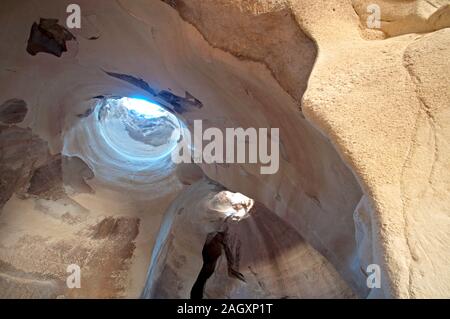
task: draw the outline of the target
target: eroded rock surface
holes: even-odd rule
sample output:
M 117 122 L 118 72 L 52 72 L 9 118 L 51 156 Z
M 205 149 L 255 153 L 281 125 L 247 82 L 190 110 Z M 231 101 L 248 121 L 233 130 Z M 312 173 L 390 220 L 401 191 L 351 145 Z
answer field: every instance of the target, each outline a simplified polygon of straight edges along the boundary
M 61 57 L 62 53 L 67 51 L 66 41 L 74 40 L 75 38 L 67 29 L 58 23 L 58 19 L 51 19 L 41 18 L 39 23 L 33 23 L 28 41 L 27 52 L 32 55 L 35 55 L 40 52 L 52 54 L 58 57 Z
M 26 102 L 20 99 L 9 99 L 0 105 L 0 121 L 6 124 L 15 124 L 19 123 L 23 121 L 26 115 L 28 109 L 27 108 Z
M 149 298 L 254 298 L 345 298 L 354 296 L 350 289 L 342 280 L 331 264 L 313 248 L 290 226 L 260 203 L 255 203 L 250 206 L 244 219 L 231 220 L 223 213 L 227 196 L 232 196 L 232 193 L 226 194 L 223 188 L 207 180 L 201 180 L 191 186 L 174 201 L 167 213 L 158 239 L 161 248 L 154 251 L 147 281 L 143 296 Z

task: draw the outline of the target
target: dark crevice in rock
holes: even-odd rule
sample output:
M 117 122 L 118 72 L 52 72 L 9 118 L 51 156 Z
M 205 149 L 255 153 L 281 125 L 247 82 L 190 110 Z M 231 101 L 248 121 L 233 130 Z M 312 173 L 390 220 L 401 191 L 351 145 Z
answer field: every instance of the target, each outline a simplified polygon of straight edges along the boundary
M 110 76 L 127 82 L 139 88 L 140 88 L 154 96 L 156 96 L 156 95 L 155 91 L 151 88 L 147 82 L 142 79 L 129 75 L 125 74 L 112 72 L 104 71 L 104 72 Z
M 6 124 L 15 124 L 19 123 L 23 121 L 27 113 L 27 105 L 25 101 L 20 99 L 13 98 L 6 101 L 0 105 L 0 121 Z
M 62 53 L 67 51 L 66 41 L 75 40 L 75 36 L 64 27 L 58 24 L 58 19 L 49 19 L 41 18 L 39 24 L 33 23 L 28 41 L 27 52 L 33 56 L 40 52 L 48 53 L 61 58 Z
M 121 80 L 129 83 L 139 88 L 170 105 L 173 108 L 169 110 L 179 114 L 183 113 L 194 108 L 199 109 L 203 107 L 202 102 L 196 98 L 191 94 L 189 92 L 185 92 L 185 97 L 178 96 L 166 90 L 163 90 L 158 93 L 144 80 L 130 75 L 119 73 L 104 71 L 108 75 Z
M 190 109 L 195 108 L 199 109 L 203 107 L 203 104 L 199 100 L 192 96 L 189 92 L 185 92 L 185 98 L 176 95 L 168 91 L 162 90 L 164 91 L 159 92 L 157 96 L 165 101 L 174 107 L 174 111 L 180 114 L 185 112 Z
M 163 2 L 169 5 L 174 8 L 178 7 L 177 6 L 177 1 L 175 0 L 160 0 Z

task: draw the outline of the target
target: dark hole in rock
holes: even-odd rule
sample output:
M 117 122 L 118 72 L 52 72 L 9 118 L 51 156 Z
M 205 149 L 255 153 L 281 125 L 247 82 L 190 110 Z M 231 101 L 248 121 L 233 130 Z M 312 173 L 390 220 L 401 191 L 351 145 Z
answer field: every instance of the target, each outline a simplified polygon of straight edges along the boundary
M 62 53 L 67 51 L 66 41 L 75 40 L 75 36 L 64 27 L 58 24 L 58 19 L 49 19 L 41 18 L 39 24 L 33 23 L 28 41 L 27 52 L 33 56 L 40 52 L 48 53 L 61 58 Z

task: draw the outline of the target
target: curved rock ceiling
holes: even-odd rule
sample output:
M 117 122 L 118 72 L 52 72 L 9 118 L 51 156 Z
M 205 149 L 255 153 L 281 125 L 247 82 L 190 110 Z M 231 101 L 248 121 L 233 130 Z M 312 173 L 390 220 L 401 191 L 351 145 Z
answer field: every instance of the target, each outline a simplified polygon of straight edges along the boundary
M 380 29 L 367 28 L 368 6 L 374 1 L 356 0 L 162 0 L 79 0 L 82 28 L 65 28 L 67 1 L 36 0 L 30 1 L 2 0 L 0 6 L 0 164 L 0 297 L 29 298 L 405 298 L 450 297 L 449 209 L 450 205 L 450 120 L 450 3 L 446 0 L 376 1 L 382 15 Z M 169 155 L 172 146 L 184 138 L 183 131 L 194 131 L 194 120 L 202 120 L 204 128 L 279 128 L 279 170 L 274 174 L 260 174 L 260 166 L 251 163 L 175 164 Z M 150 120 L 121 105 L 122 97 L 136 97 L 161 106 L 170 115 Z M 76 264 L 81 270 L 81 288 L 70 289 L 67 284 L 67 266 Z M 379 265 L 381 287 L 368 288 L 369 265 Z

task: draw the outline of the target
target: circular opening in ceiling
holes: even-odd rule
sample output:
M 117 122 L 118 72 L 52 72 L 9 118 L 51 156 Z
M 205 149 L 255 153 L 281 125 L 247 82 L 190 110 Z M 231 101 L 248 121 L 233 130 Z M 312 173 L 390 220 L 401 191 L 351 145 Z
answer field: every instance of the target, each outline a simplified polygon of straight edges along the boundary
M 101 133 L 108 145 L 123 156 L 125 156 L 131 161 L 152 161 L 161 159 L 170 155 L 175 148 L 181 136 L 181 132 L 180 123 L 177 117 L 159 105 L 143 99 L 125 97 L 120 98 L 109 98 L 105 100 L 100 109 L 98 116 Z

